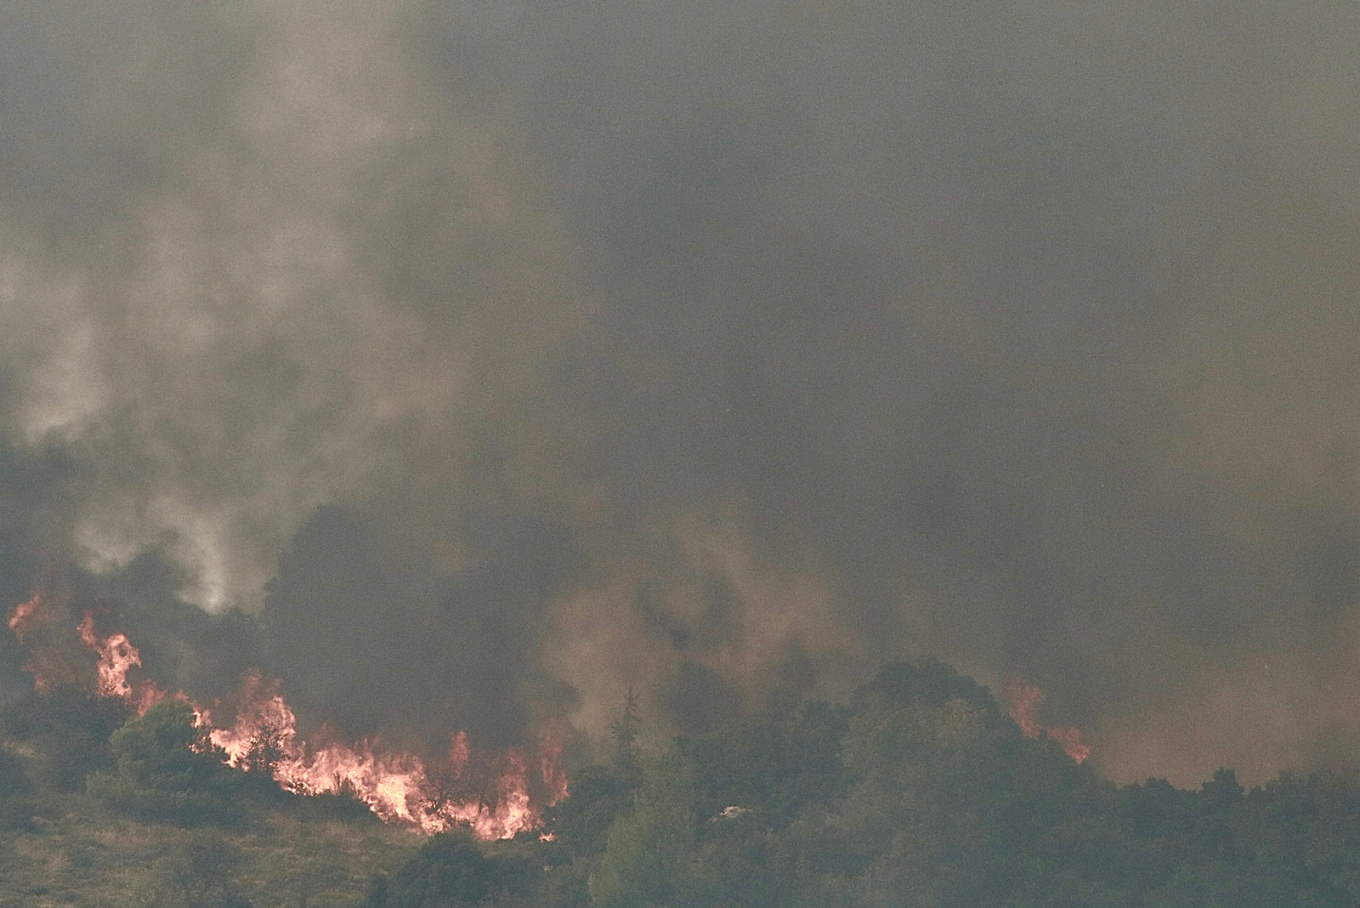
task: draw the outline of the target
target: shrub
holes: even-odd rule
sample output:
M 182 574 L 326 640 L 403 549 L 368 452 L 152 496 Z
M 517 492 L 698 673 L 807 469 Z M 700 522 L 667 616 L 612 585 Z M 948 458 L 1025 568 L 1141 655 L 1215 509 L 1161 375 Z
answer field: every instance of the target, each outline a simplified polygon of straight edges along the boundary
M 120 810 L 143 818 L 192 825 L 233 821 L 241 816 L 232 798 L 241 791 L 241 773 L 225 765 L 222 752 L 211 745 L 206 731 L 195 726 L 193 711 L 187 704 L 173 700 L 160 703 L 139 717 L 130 720 L 109 738 L 116 765 L 112 771 L 96 773 L 89 777 L 88 792 Z
M 433 837 L 391 877 L 375 879 L 367 900 L 367 908 L 472 908 L 482 906 L 528 905 L 540 880 L 537 864 L 516 856 L 492 856 L 485 854 L 468 832 L 440 833 Z

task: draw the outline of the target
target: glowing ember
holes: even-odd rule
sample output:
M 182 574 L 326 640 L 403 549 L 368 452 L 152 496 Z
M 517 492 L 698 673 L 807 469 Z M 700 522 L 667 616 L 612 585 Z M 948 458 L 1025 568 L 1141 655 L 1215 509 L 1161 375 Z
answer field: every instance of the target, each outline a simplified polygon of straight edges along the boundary
M 1083 762 L 1090 755 L 1090 747 L 1082 742 L 1080 729 L 1073 726 L 1046 728 L 1048 735 L 1059 743 L 1067 754 L 1077 763 Z
M 1090 755 L 1090 747 L 1082 742 L 1080 729 L 1071 726 L 1055 727 L 1042 725 L 1038 720 L 1038 713 L 1046 697 L 1042 688 L 1013 673 L 1007 679 L 1002 693 L 1011 704 L 1008 714 L 1016 723 L 1026 737 L 1038 737 L 1044 734 L 1058 742 L 1069 756 L 1077 763 L 1083 762 Z
M 513 749 L 502 756 L 491 783 L 478 782 L 479 774 L 470 771 L 471 751 L 464 732 L 453 735 L 447 757 L 430 766 L 413 754 L 384 752 L 379 742 L 366 740 L 355 744 L 307 741 L 298 733 L 296 716 L 274 684 L 254 674 L 244 680 L 232 723 L 214 723 L 214 713 L 178 692 L 169 694 L 143 675 L 141 655 L 124 633 L 101 634 L 96 627 L 96 612 L 91 608 L 76 629 L 84 651 L 97 657 L 94 691 L 99 697 L 122 700 L 140 714 L 168 696 L 191 703 L 199 726 L 208 728 L 210 742 L 223 750 L 229 763 L 248 772 L 267 772 L 285 789 L 302 794 L 349 794 L 366 803 L 379 818 L 431 833 L 465 826 L 482 839 L 508 838 L 538 825 L 540 807 L 552 805 L 567 795 L 567 778 L 556 763 L 562 749 L 563 730 L 551 726 L 538 749 L 535 768 L 542 779 L 538 797 L 533 796 L 525 756 Z M 30 666 L 39 691 L 79 684 L 82 672 L 48 673 L 40 667 L 70 661 L 69 632 L 47 641 Z M 51 613 L 42 592 L 15 608 L 8 623 L 20 639 L 34 627 L 60 628 L 69 613 L 69 594 L 56 597 L 63 607 Z
M 36 591 L 30 599 L 16 606 L 8 621 L 8 626 L 22 642 L 24 636 L 28 629 L 35 621 L 42 604 L 41 594 Z

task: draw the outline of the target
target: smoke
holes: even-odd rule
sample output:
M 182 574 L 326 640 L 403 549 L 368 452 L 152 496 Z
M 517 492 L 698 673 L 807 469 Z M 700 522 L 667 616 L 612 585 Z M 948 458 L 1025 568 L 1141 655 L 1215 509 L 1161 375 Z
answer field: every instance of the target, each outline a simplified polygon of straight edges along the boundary
M 73 549 L 83 566 L 99 573 L 123 567 L 143 551 L 160 550 L 183 574 L 182 596 L 209 609 L 260 606 L 280 548 L 317 506 L 371 493 L 388 474 L 425 482 L 459 454 L 453 434 L 476 408 L 519 381 L 517 356 L 572 321 L 572 305 L 557 294 L 562 249 L 505 162 L 504 146 L 488 128 L 427 113 L 418 76 L 403 62 L 394 8 L 242 4 L 221 13 L 248 22 L 254 39 L 229 83 L 195 69 L 205 92 L 232 89 L 227 97 L 162 98 L 153 86 L 126 101 L 144 121 L 149 143 L 170 132 L 177 152 L 144 187 L 136 183 L 79 251 L 59 255 L 20 224 L 11 227 L 4 270 L 5 358 L 16 378 L 11 434 L 32 450 L 59 450 L 79 464 L 87 486 L 69 517 Z M 196 46 L 139 44 L 139 32 L 126 37 L 133 60 L 114 48 L 107 72 L 33 73 L 34 86 L 80 91 L 83 80 L 118 82 L 124 67 L 193 67 Z M 109 153 L 102 116 L 79 133 L 72 171 Z M 68 31 L 88 23 L 57 20 L 46 40 L 83 43 Z M 218 109 L 210 123 L 196 124 L 176 103 Z M 431 303 L 422 282 L 440 284 L 451 296 Z M 222 56 L 232 31 L 202 39 Z M 120 37 L 92 34 L 84 39 L 103 47 Z M 200 29 L 226 28 L 203 12 Z M 527 321 L 525 330 L 503 330 L 506 319 Z
M 1251 781 L 1281 769 L 1341 763 L 1360 729 L 1348 667 L 1357 644 L 1356 317 L 1353 311 L 1360 113 L 1351 58 L 1360 23 L 1346 4 L 973 2 L 964 4 L 765 0 L 659 7 L 607 0 L 551 3 L 63 2 L 0 12 L 0 118 L 0 418 L 0 565 L 16 602 L 41 550 L 71 558 L 150 627 L 190 627 L 175 601 L 259 615 L 259 633 L 195 631 L 178 656 L 168 630 L 159 649 L 170 672 L 195 650 L 233 648 L 217 667 L 268 662 L 302 711 L 357 732 L 445 721 L 498 741 L 557 715 L 598 733 L 633 686 L 659 723 L 684 730 L 847 690 L 884 660 L 928 654 L 951 660 L 997 687 L 1014 670 L 1047 690 L 1049 722 L 1082 726 L 1096 764 L 1121 779 L 1155 774 L 1190 783 L 1229 763 Z

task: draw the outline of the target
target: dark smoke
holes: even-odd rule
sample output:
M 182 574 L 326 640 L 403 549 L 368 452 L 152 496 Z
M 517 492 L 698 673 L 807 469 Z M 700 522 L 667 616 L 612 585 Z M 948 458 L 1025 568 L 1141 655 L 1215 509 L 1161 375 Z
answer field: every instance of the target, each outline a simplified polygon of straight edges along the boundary
M 209 687 L 252 664 L 277 672 L 310 721 L 417 736 L 455 725 L 499 743 L 557 715 L 599 734 L 633 685 L 660 726 L 694 730 L 743 714 L 846 692 L 886 660 L 932 654 L 997 685 L 1012 670 L 1043 686 L 1054 723 L 1082 725 L 1100 767 L 1120 779 L 1156 774 L 1189 783 L 1229 763 L 1249 782 L 1288 767 L 1350 764 L 1360 732 L 1354 672 L 1360 616 L 1356 265 L 1360 104 L 1352 59 L 1360 18 L 1342 2 L 1150 4 L 752 0 L 724 4 L 351 2 L 113 3 L 9 3 L 0 14 L 0 376 L 0 589 L 17 602 L 46 551 L 72 560 L 140 623 L 165 671 Z

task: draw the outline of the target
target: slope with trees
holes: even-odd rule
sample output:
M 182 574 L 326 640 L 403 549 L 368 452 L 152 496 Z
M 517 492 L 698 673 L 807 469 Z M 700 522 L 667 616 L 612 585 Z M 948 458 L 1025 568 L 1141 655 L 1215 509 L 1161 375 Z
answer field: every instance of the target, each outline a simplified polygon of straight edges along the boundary
M 33 696 L 6 709 L 0 746 L 0 906 L 164 906 L 168 908 L 950 908 L 1238 908 L 1325 908 L 1360 905 L 1360 774 L 1285 775 L 1249 791 L 1226 769 L 1196 790 L 1181 790 L 1159 780 L 1119 787 L 1071 760 L 1054 740 L 1025 737 L 984 688 L 940 663 L 889 666 L 842 705 L 809 702 L 792 713 L 751 717 L 701 735 L 682 736 L 647 754 L 640 745 L 642 716 L 632 697 L 620 709 L 610 761 L 573 772 L 571 796 L 546 813 L 543 829 L 504 842 L 480 843 L 463 831 L 423 839 L 326 800 L 294 797 L 221 762 L 182 704 L 163 703 L 140 717 L 106 715 L 98 705 Z M 79 754 L 59 753 L 72 740 L 87 744 Z

